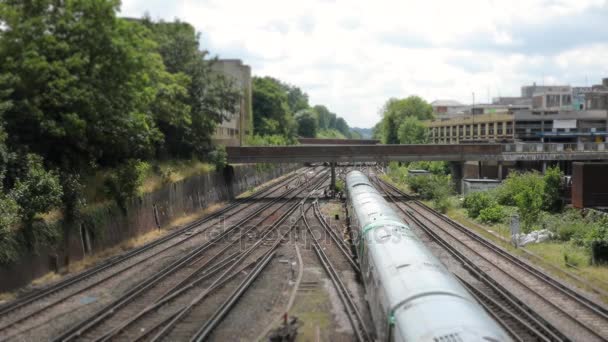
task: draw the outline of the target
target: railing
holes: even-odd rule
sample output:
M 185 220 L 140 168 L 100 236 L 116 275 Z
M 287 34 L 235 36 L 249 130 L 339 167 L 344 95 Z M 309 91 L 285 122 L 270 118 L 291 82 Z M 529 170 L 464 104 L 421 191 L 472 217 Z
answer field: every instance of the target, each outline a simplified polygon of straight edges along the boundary
M 600 143 L 590 143 L 525 143 L 503 144 L 503 152 L 512 153 L 542 153 L 571 152 L 608 152 L 607 143 L 602 142 Z

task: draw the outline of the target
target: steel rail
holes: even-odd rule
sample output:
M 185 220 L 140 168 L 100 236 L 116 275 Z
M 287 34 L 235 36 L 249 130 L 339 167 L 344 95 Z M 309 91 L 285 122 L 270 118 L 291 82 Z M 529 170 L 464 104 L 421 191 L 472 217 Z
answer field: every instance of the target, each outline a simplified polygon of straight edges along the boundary
M 274 231 L 277 227 L 288 219 L 304 202 L 307 198 L 307 197 L 302 201 L 291 206 L 272 226 L 270 226 L 258 240 L 244 252 L 240 258 L 211 284 L 207 289 L 203 291 L 173 317 L 151 340 L 152 342 L 156 342 L 161 340 L 173 330 L 181 320 L 185 318 L 193 308 L 209 295 L 210 288 L 214 287 L 217 283 L 221 282 L 223 278 L 229 275 L 237 265 L 256 249 L 265 242 L 266 237 Z M 284 237 L 295 225 L 294 223 L 289 230 L 276 241 L 274 246 L 278 246 Z M 321 184 L 328 178 L 325 176 L 320 183 Z M 307 188 L 303 188 L 299 193 L 303 192 Z
M 268 208 L 286 197 L 297 190 L 295 188 L 289 190 L 279 197 L 272 200 L 227 229 L 217 236 L 191 251 L 179 259 L 175 261 L 151 277 L 145 279 L 120 297 L 104 307 L 91 316 L 81 321 L 71 328 L 53 339 L 53 341 L 68 341 L 78 337 L 114 314 L 119 309 L 124 306 L 144 292 L 177 270 L 187 265 L 219 241 L 223 239 L 236 230 L 241 228 L 241 226 Z
M 302 219 L 308 232 L 312 236 L 313 248 L 322 266 L 331 279 L 344 306 L 348 317 L 350 321 L 358 341 L 372 341 L 371 335 L 365 324 L 361 314 L 352 298 L 352 296 L 338 274 L 338 273 L 327 255 L 323 250 L 310 227 L 306 218 L 306 212 L 304 212 Z M 311 208 L 309 207 L 307 211 Z
M 523 261 L 519 258 L 511 254 L 485 238 L 465 227 L 461 224 L 443 215 L 436 212 L 425 204 L 412 198 L 412 197 L 404 193 L 393 185 L 382 180 L 381 181 L 402 195 L 403 197 L 408 198 L 413 202 L 428 211 L 435 213 L 435 216 L 477 241 L 488 248 L 494 250 L 500 255 L 516 264 L 522 268 L 526 269 L 529 273 L 540 279 L 542 279 L 548 284 L 562 292 L 571 298 L 575 300 L 605 319 L 608 320 L 608 307 L 603 305 L 579 292 L 564 284 L 538 268 Z
M 498 283 L 492 279 L 489 275 L 453 246 L 448 243 L 426 225 L 410 213 L 406 211 L 400 206 L 396 205 L 399 210 L 413 221 L 433 239 L 437 243 L 455 257 L 458 262 L 476 278 L 481 281 L 511 305 L 519 311 L 521 315 L 526 317 L 526 319 L 544 332 L 546 336 L 550 336 L 552 340 L 559 341 L 567 340 L 566 336 L 562 334 L 553 326 L 536 313 L 518 298 L 506 290 Z M 391 198 L 393 203 L 399 202 L 377 181 L 378 186 Z
M 331 238 L 335 243 L 340 251 L 342 253 L 349 263 L 357 273 L 360 273 L 360 269 L 358 265 L 353 258 L 352 254 L 348 252 L 348 251 L 345 247 L 345 243 L 335 232 L 324 219 L 318 207 L 318 202 L 315 201 L 312 206 L 313 208 L 314 214 L 317 219 L 321 224 L 324 230 L 329 234 Z
M 195 227 L 202 225 L 227 213 L 233 209 L 240 206 L 245 202 L 262 195 L 270 191 L 274 192 L 286 182 L 291 182 L 297 175 L 296 171 L 294 174 L 281 181 L 279 184 L 273 184 L 265 187 L 246 199 L 239 199 L 218 211 L 208 215 L 170 233 L 156 240 L 112 258 L 96 266 L 42 289 L 21 297 L 0 307 L 0 316 L 5 315 L 40 299 L 46 297 L 63 290 L 75 284 L 100 273 L 156 247 L 181 235 L 185 232 Z M 55 305 L 66 299 L 67 297 L 48 304 L 43 308 L 21 318 L 0 326 L 0 332 L 29 318 L 47 308 Z M 69 295 L 72 296 L 87 290 L 113 277 L 146 261 L 146 258 L 100 280 L 74 293 Z M 153 254 L 152 256 L 157 255 L 173 247 L 177 244 L 182 243 L 199 234 L 197 232 Z M 245 207 L 248 208 L 256 203 L 251 203 Z
M 529 333 L 534 336 L 534 340 L 549 342 L 554 340 L 547 337 L 540 331 L 534 327 L 534 326 L 523 319 L 515 312 L 491 297 L 479 289 L 477 287 L 456 274 L 455 275 L 460 282 L 486 311 L 514 338 L 521 342 L 525 342 L 527 340 L 523 337 L 500 316 L 492 306 L 496 307 L 504 314 L 508 315 L 508 317 L 514 320 Z
M 536 295 L 543 301 L 547 303 L 563 314 L 570 320 L 600 339 L 606 339 L 585 323 L 582 322 L 564 309 L 558 306 L 553 302 L 545 297 L 513 275 L 504 271 L 493 262 L 471 247 L 461 242 L 462 245 L 487 262 L 493 265 L 501 272 L 525 288 L 531 293 Z M 555 327 L 537 314 L 532 311 L 529 307 L 525 306 L 528 309 L 521 312 L 532 313 L 535 318 L 535 322 L 545 329 L 555 340 L 567 340 L 568 338 Z M 450 252 L 453 250 L 457 252 L 450 244 L 434 232 L 411 213 L 398 206 L 397 206 L 404 214 L 415 222 L 422 229 L 437 241 L 442 240 L 440 244 Z M 474 267 L 478 274 L 484 275 L 478 279 L 483 280 L 486 284 L 490 283 L 495 286 L 498 285 L 486 272 L 475 266 L 473 262 L 458 251 L 459 256 L 458 260 L 464 260 L 466 267 L 470 269 Z M 433 225 L 443 231 L 456 241 L 460 241 L 457 237 L 427 218 L 427 217 L 402 200 L 401 202 L 420 215 Z M 391 187 L 394 191 L 407 197 L 409 197 L 398 189 Z M 503 293 L 510 293 L 501 286 Z M 381 180 L 382 184 L 391 185 Z M 491 283 L 487 281 L 491 279 Z
M 257 265 L 237 287 L 233 293 L 229 297 L 214 313 L 210 319 L 200 328 L 190 340 L 191 341 L 204 341 L 211 333 L 214 329 L 228 313 L 253 282 L 260 274 L 274 256 L 276 251 L 271 250 L 271 252 L 266 254 L 262 261 Z

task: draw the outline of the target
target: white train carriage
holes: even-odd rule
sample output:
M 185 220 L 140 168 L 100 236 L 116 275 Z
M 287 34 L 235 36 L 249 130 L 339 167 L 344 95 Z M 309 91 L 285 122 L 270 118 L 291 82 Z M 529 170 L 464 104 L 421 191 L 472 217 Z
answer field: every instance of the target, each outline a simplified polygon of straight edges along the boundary
M 368 178 L 358 170 L 347 174 L 346 181 L 349 209 L 353 231 L 360 235 L 356 238 L 362 276 L 375 326 L 378 341 L 510 341 L 508 334 L 493 320 L 440 261 L 433 256 L 372 185 Z

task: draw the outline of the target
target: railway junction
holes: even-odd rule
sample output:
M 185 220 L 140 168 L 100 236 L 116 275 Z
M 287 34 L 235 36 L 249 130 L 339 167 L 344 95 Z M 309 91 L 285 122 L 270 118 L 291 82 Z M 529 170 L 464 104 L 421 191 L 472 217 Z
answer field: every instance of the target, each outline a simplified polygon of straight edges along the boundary
M 347 210 L 348 198 L 328 196 L 332 183 L 355 170 L 361 171 L 398 218 L 441 264 L 438 271 L 452 274 L 454 279 L 505 334 L 504 340 L 531 341 L 600 341 L 608 339 L 608 308 L 599 297 L 606 296 L 604 291 L 567 273 L 539 268 L 486 238 L 435 211 L 381 178 L 382 170 L 376 163 L 324 166 L 319 162 L 331 157 L 337 147 L 322 146 L 304 152 L 312 166 L 303 167 L 263 186 L 249 196 L 238 199 L 209 215 L 166 234 L 162 238 L 104 261 L 91 268 L 20 296 L 0 307 L 0 341 L 163 341 L 288 340 L 295 335 L 301 341 L 341 340 L 373 341 L 387 335 L 370 300 L 373 288 L 365 282 L 366 277 L 374 276 L 374 270 L 362 262 L 362 248 L 351 210 Z M 229 150 L 230 161 L 269 162 L 270 149 L 247 150 Z M 486 155 L 498 147 L 504 156 L 504 146 L 489 145 L 484 147 L 454 146 L 450 154 L 456 163 L 469 154 Z M 464 340 L 458 332 L 432 331 L 427 340 L 443 341 Z M 362 153 L 351 152 L 347 160 L 351 162 L 367 158 L 372 154 L 391 156 L 388 152 L 377 149 Z M 409 150 L 412 155 L 420 156 L 422 152 Z M 386 317 L 393 327 L 398 324 Z M 352 151 L 360 147 L 346 146 Z M 299 158 L 295 151 L 290 157 Z

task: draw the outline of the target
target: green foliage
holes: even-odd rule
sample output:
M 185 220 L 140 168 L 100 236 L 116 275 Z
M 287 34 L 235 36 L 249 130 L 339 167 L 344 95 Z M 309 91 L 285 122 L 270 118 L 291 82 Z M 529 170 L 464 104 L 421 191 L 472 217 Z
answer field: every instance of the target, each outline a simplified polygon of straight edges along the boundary
M 561 210 L 563 205 L 560 196 L 560 191 L 561 179 L 563 175 L 560 169 L 556 166 L 547 168 L 544 174 L 543 178 L 544 184 L 544 188 L 543 209 L 552 212 L 557 212 Z
M 497 206 L 496 202 L 489 192 L 485 191 L 479 191 L 475 192 L 472 192 L 466 195 L 463 202 L 463 207 L 467 209 L 467 215 L 472 218 L 477 218 L 484 209 Z
M 247 145 L 252 146 L 279 146 L 292 145 L 296 143 L 294 138 L 289 139 L 282 135 L 264 135 L 266 136 L 258 135 L 248 136 Z
M 522 225 L 523 232 L 527 233 L 534 229 L 533 227 L 539 220 L 542 210 L 544 194 L 544 183 L 542 177 L 535 173 L 526 173 L 516 177 L 511 178 L 518 180 L 511 182 L 517 190 L 517 192 L 513 192 L 514 201 L 518 209 Z
M 213 164 L 218 171 L 223 170 L 224 168 L 227 164 L 227 155 L 226 148 L 223 146 L 217 146 L 214 151 L 213 150 L 210 154 L 210 159 Z
M 297 123 L 298 127 L 298 135 L 302 137 L 307 137 L 312 138 L 316 137 L 318 128 L 318 122 L 317 115 L 314 110 L 308 109 L 304 109 L 299 111 L 296 115 L 295 119 Z
M 408 170 L 425 170 L 429 171 L 434 174 L 443 175 L 450 173 L 450 168 L 448 163 L 443 161 L 415 161 L 417 162 L 412 162 L 407 166 Z
M 317 138 L 336 139 L 346 139 L 346 136 L 334 129 L 322 129 L 324 130 L 319 130 L 317 133 Z
M 6 126 L 11 144 L 25 145 L 32 151 L 44 156 L 50 164 L 80 167 L 93 157 L 96 162 L 112 164 L 131 156 L 147 157 L 152 155 L 155 145 L 162 141 L 162 135 L 156 126 L 150 108 L 156 97 L 157 86 L 168 80 L 162 75 L 164 68 L 161 57 L 154 51 L 155 45 L 145 28 L 136 23 L 115 18 L 120 1 L 79 0 L 62 2 L 42 0 L 33 5 L 22 2 L 3 3 L 2 20 L 5 25 L 0 41 L 0 58 L 4 73 L 9 74 L 8 86 L 14 90 L 9 97 L 13 105 L 5 114 Z
M 2 194 L 0 194 L 0 264 L 5 264 L 14 261 L 18 258 L 20 251 L 20 244 L 18 238 L 17 231 L 19 220 L 19 208 L 17 204 L 13 199 Z
M 337 179 L 336 182 L 335 187 L 336 185 L 336 191 L 341 192 L 343 192 L 345 189 L 345 184 L 344 180 L 340 179 Z
M 400 125 L 398 131 L 399 142 L 402 144 L 422 144 L 428 142 L 428 129 L 418 118 L 414 117 L 406 117 Z
M 26 156 L 27 162 L 27 173 L 17 180 L 13 189 L 11 190 L 10 195 L 19 206 L 20 217 L 28 224 L 32 222 L 36 214 L 42 214 L 46 213 L 60 205 L 63 192 L 58 175 L 54 172 L 46 170 L 42 164 L 42 158 L 34 154 L 30 154 Z
M 382 109 L 382 119 L 374 129 L 374 138 L 380 138 L 384 144 L 396 144 L 409 142 L 414 143 L 420 143 L 419 140 L 426 135 L 421 132 L 422 129 L 421 124 L 416 122 L 416 120 L 428 120 L 433 118 L 433 111 L 431 105 L 418 96 L 411 96 L 401 100 L 393 98 L 389 99 Z M 411 118 L 406 123 L 407 118 Z M 400 127 L 405 124 L 403 129 Z M 402 142 L 401 138 L 405 138 Z
M 169 86 L 161 87 L 157 93 L 157 98 L 153 108 L 158 126 L 165 136 L 165 147 L 172 156 L 190 157 L 204 153 L 209 149 L 211 136 L 217 124 L 231 118 L 231 113 L 235 113 L 240 100 L 240 89 L 220 73 L 213 71 L 214 59 L 206 59 L 207 51 L 200 51 L 199 36 L 192 25 L 179 21 L 154 23 L 147 18 L 143 22 L 146 27 L 152 31 L 152 37 L 158 44 L 157 50 L 162 57 L 167 69 L 171 74 L 164 73 L 165 79 L 170 80 Z
M 290 139 L 294 137 L 296 127 L 287 102 L 287 95 L 279 81 L 270 77 L 259 78 L 254 76 L 253 83 L 253 95 L 254 133 L 261 135 L 282 135 Z
M 139 189 L 143 184 L 144 179 L 150 167 L 148 163 L 135 159 L 131 159 L 124 162 L 121 166 L 117 167 L 107 179 L 105 183 L 107 192 L 123 210 L 126 210 L 126 204 L 128 200 L 138 195 Z
M 484 208 L 479 211 L 479 215 L 478 217 L 480 221 L 487 223 L 497 223 L 503 221 L 505 218 L 505 214 L 502 206 L 496 204 Z
M 65 218 L 70 221 L 76 218 L 81 210 L 86 204 L 86 200 L 84 196 L 84 186 L 81 181 L 79 173 L 69 173 L 65 172 L 60 174 L 61 185 L 63 192 L 62 200 L 64 207 Z
M 308 101 L 308 95 L 304 92 L 298 87 L 290 85 L 283 83 L 281 83 L 283 87 L 287 94 L 287 103 L 291 113 L 295 113 L 299 111 L 307 109 L 310 107 Z
M 439 197 L 446 197 L 452 194 L 453 190 L 450 175 L 432 175 L 428 176 L 407 176 L 406 181 L 412 191 L 416 192 L 424 199 L 433 199 Z
M 337 115 L 331 112 L 324 106 L 321 105 L 317 105 L 313 107 L 318 116 L 319 128 L 322 130 L 335 128 L 336 126 Z

